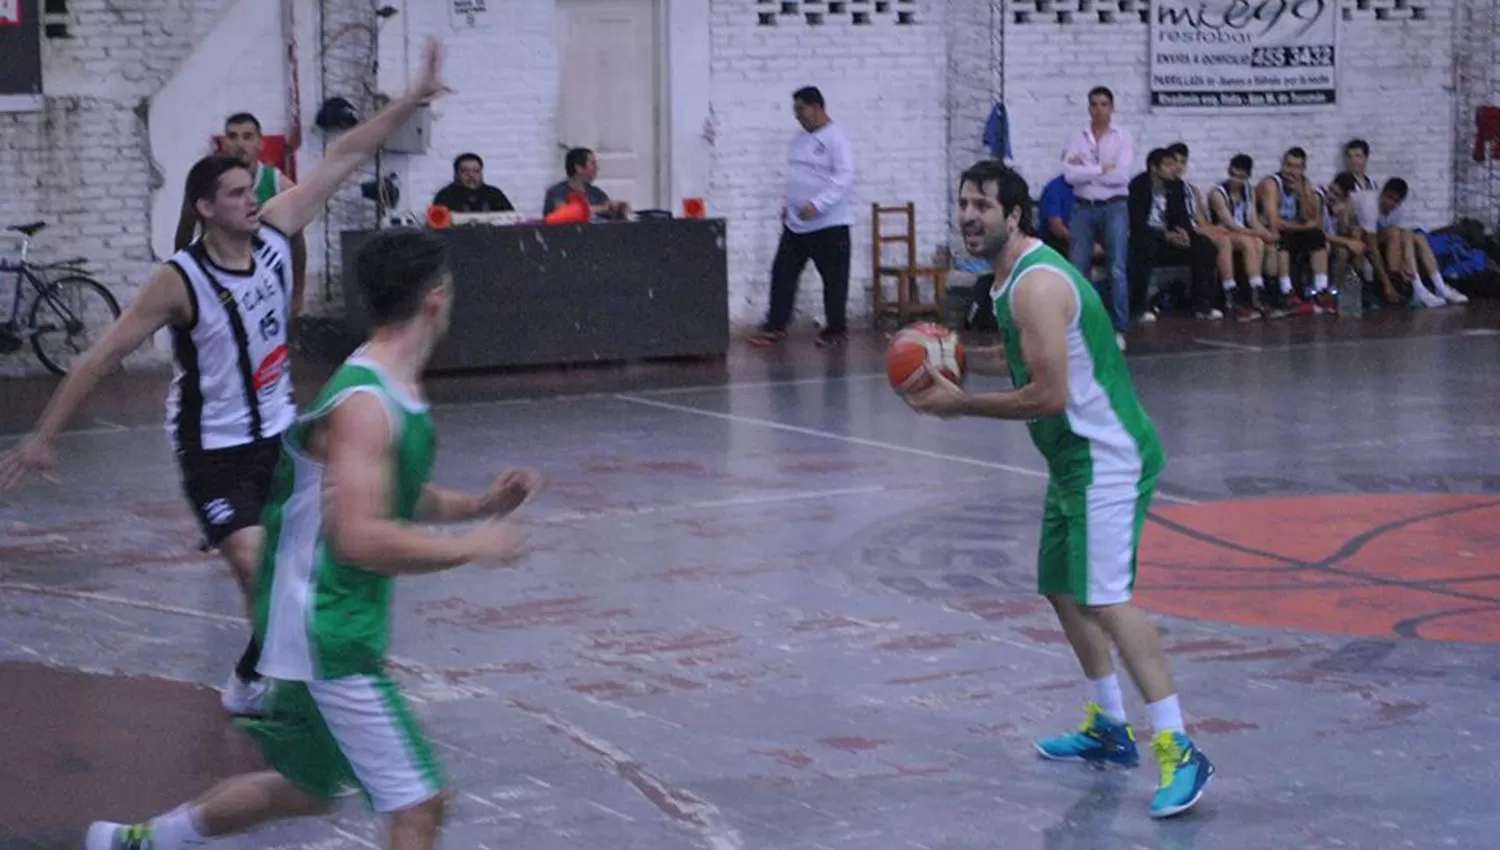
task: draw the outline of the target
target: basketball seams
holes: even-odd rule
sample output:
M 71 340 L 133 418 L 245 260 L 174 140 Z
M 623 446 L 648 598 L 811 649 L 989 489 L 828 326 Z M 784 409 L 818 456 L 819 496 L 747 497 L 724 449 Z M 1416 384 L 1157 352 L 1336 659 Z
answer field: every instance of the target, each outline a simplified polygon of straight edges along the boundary
M 962 341 L 948 328 L 932 323 L 920 322 L 901 329 L 892 338 L 888 346 L 886 360 L 888 380 L 894 390 L 903 395 L 924 391 L 932 385 L 934 374 L 941 374 L 955 383 L 962 384 L 965 374 Z

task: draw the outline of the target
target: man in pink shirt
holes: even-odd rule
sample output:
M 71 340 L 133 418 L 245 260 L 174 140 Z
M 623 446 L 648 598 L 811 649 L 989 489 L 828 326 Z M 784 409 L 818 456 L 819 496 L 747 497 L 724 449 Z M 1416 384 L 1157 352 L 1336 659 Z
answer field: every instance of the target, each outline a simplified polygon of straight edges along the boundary
M 1108 298 L 1119 345 L 1124 348 L 1124 336 L 1131 314 L 1126 268 L 1129 221 L 1126 199 L 1128 186 L 1135 164 L 1134 140 L 1127 129 L 1112 125 L 1114 98 L 1110 89 L 1100 86 L 1092 89 L 1088 96 L 1091 125 L 1069 138 L 1062 156 L 1065 181 L 1074 189 L 1075 204 L 1070 223 L 1070 260 L 1087 278 L 1092 268 L 1094 243 L 1103 242 L 1108 260 L 1110 285 Z

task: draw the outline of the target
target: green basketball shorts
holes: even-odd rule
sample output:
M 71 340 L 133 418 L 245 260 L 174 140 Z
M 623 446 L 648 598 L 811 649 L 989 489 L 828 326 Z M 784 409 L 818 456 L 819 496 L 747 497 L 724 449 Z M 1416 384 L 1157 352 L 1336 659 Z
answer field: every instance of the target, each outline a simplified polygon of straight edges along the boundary
M 1118 604 L 1132 599 L 1140 535 L 1156 485 L 1155 475 L 1134 484 L 1081 487 L 1059 486 L 1050 482 L 1044 508 L 1038 566 L 1038 591 L 1045 596 L 1071 596 L 1077 604 L 1095 606 Z
M 431 746 L 422 733 L 405 699 L 389 677 L 361 675 L 329 680 L 299 681 L 273 680 L 265 717 L 235 721 L 250 734 L 267 763 L 299 789 L 324 800 L 360 792 L 377 813 L 397 812 L 434 797 L 444 789 L 444 778 Z

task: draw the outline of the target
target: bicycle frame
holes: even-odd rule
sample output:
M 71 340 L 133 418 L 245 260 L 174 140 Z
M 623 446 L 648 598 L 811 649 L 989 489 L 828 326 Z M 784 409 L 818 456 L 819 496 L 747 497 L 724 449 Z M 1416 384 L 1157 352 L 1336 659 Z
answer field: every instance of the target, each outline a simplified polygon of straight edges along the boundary
M 39 299 L 45 299 L 54 310 L 68 321 L 76 321 L 77 317 L 68 308 L 53 297 L 54 286 L 40 276 L 39 271 L 58 271 L 86 276 L 86 270 L 65 264 L 45 267 L 40 270 L 27 261 L 30 238 L 23 238 L 19 261 L 14 264 L 0 257 L 0 272 L 14 271 L 14 290 L 11 302 L 11 311 L 8 317 L 0 322 L 0 326 L 15 330 L 21 329 L 24 285 L 28 281 Z
M 10 314 L 3 324 L 8 327 L 18 327 L 22 303 L 23 283 L 29 280 L 34 288 L 39 288 L 39 283 L 29 270 L 28 258 L 30 238 L 22 236 L 20 240 L 21 244 L 19 260 L 13 264 L 6 258 L 0 256 L 0 272 L 9 271 L 14 271 L 14 290 Z

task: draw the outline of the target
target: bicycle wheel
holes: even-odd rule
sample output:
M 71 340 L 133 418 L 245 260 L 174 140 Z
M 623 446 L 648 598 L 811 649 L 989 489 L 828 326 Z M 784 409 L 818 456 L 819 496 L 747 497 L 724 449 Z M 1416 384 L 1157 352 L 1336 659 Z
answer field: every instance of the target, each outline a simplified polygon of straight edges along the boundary
M 32 345 L 39 360 L 51 371 L 60 376 L 67 375 L 74 359 L 88 348 L 122 312 L 114 295 L 102 284 L 84 276 L 70 276 L 55 281 L 33 302 L 29 317 Z

